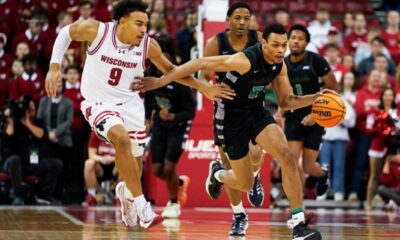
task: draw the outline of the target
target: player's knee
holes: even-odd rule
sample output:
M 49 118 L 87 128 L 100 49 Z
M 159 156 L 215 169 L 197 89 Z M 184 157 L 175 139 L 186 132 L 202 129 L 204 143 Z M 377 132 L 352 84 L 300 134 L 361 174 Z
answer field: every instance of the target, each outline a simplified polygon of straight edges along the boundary
M 287 168 L 285 169 L 297 170 L 297 164 L 296 162 L 297 160 L 294 155 L 290 149 L 288 149 L 282 152 L 281 164 L 282 168 L 283 169 Z
M 152 170 L 153 174 L 157 176 L 158 178 L 163 179 L 164 179 L 164 175 L 163 170 L 161 167 L 157 166 L 155 167 L 153 166 Z
M 169 167 L 164 167 L 164 176 L 168 179 L 172 178 L 175 174 L 175 168 L 171 166 Z
M 85 171 L 95 170 L 93 169 L 95 169 L 96 161 L 93 159 L 87 159 L 85 162 L 84 167 Z
M 108 133 L 109 138 L 111 141 L 115 146 L 117 148 L 121 147 L 125 149 L 130 149 L 131 142 L 130 141 L 129 137 L 126 132 L 116 131 L 110 130 L 109 135 Z

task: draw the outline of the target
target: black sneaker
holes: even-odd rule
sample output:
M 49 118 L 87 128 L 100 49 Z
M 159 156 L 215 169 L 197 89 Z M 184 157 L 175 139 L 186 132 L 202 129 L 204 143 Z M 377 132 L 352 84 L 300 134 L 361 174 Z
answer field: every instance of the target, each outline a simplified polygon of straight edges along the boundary
M 223 169 L 223 167 L 220 161 L 217 160 L 211 161 L 209 165 L 209 174 L 206 180 L 206 185 L 205 183 L 206 191 L 211 198 L 213 199 L 217 199 L 221 193 L 223 183 L 219 182 L 214 176 L 214 173 L 218 171 Z
M 324 194 L 328 189 L 330 184 L 329 179 L 329 167 L 328 165 L 324 165 L 320 167 L 324 172 L 324 176 L 318 178 L 318 181 L 316 187 L 316 192 L 317 196 L 320 196 Z
M 229 236 L 245 236 L 246 232 L 246 230 L 248 227 L 248 217 L 246 213 L 238 213 L 233 215 L 233 221 L 230 232 L 229 231 Z
M 308 227 L 309 221 L 310 223 L 310 218 L 303 222 L 302 222 L 296 225 L 293 229 L 293 231 L 292 240 L 321 240 L 322 238 L 322 236 L 320 232 L 316 230 L 313 230 Z
M 260 177 L 260 173 L 258 173 L 254 179 L 254 182 L 252 190 L 251 190 L 247 193 L 248 199 L 252 206 L 257 208 L 261 206 L 264 200 L 264 190 L 261 181 Z

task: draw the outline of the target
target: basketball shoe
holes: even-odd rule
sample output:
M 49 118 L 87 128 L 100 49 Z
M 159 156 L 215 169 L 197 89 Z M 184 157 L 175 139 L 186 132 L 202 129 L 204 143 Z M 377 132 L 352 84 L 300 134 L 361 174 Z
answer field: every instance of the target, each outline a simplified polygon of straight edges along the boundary
M 221 193 L 221 191 L 223 184 L 216 179 L 214 175 L 218 170 L 223 170 L 223 167 L 220 161 L 217 160 L 211 161 L 209 165 L 209 174 L 206 180 L 206 185 L 205 183 L 206 191 L 211 198 L 213 199 L 217 199 Z
M 264 190 L 261 181 L 260 177 L 260 173 L 258 173 L 254 179 L 254 182 L 252 190 L 251 190 L 247 193 L 248 199 L 252 206 L 257 208 L 261 206 L 264 200 Z
M 133 200 L 130 200 L 126 198 L 124 194 L 125 188 L 125 182 L 121 181 L 116 186 L 116 187 L 115 191 L 120 203 L 121 211 L 121 217 L 122 221 L 126 227 L 134 227 L 138 225 L 138 215 L 135 204 L 134 204 Z

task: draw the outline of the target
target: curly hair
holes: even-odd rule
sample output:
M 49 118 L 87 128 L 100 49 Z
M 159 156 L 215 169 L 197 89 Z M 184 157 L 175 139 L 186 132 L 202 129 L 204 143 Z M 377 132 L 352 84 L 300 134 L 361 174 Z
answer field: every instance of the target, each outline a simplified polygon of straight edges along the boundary
M 113 10 L 113 19 L 117 21 L 119 21 L 122 17 L 126 17 L 127 16 L 131 13 L 137 11 L 141 12 L 146 13 L 148 8 L 147 4 L 146 4 L 139 0 L 121 0 L 114 5 Z

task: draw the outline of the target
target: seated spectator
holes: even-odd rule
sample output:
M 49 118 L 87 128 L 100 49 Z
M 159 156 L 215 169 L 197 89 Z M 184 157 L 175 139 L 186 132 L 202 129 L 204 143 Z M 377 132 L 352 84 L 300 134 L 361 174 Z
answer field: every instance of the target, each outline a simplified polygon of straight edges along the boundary
M 32 100 L 36 103 L 38 103 L 41 97 L 44 96 L 44 78 L 37 69 L 36 59 L 33 55 L 29 54 L 24 56 L 22 60 L 24 68 L 24 73 L 18 78 L 14 81 L 10 81 L 10 97 L 15 100 L 19 99 L 22 95 L 26 95 L 30 94 L 32 96 Z
M 283 7 L 278 7 L 277 9 L 274 17 L 276 22 L 283 25 L 287 30 L 288 32 L 292 25 L 289 13 L 287 8 Z
M 346 12 L 344 15 L 343 20 L 343 24 L 341 34 L 342 34 L 342 38 L 344 38 L 350 34 L 351 34 L 354 26 L 354 21 L 353 14 L 350 12 Z
M 24 204 L 22 181 L 24 175 L 34 174 L 39 176 L 39 181 L 38 198 L 44 201 L 40 202 L 49 204 L 53 199 L 53 193 L 56 185 L 57 179 L 62 169 L 62 160 L 55 158 L 49 158 L 45 152 L 45 137 L 47 133 L 42 121 L 36 118 L 36 108 L 34 102 L 24 95 L 21 101 L 15 102 L 6 111 L 7 121 L 4 140 L 4 155 L 5 159 L 4 166 L 4 170 L 10 175 L 12 186 L 14 192 L 13 205 L 19 205 Z
M 387 28 L 381 34 L 382 36 L 385 40 L 385 44 L 390 53 L 391 57 L 395 59 L 397 55 L 400 55 L 400 49 L 398 45 L 398 40 L 400 37 L 400 32 L 399 27 L 400 21 L 399 12 L 392 10 L 387 13 Z
M 196 45 L 196 41 L 193 37 L 193 33 L 195 32 L 195 28 L 197 24 L 197 13 L 193 11 L 191 11 L 186 15 L 184 28 L 177 33 L 176 36 L 176 40 L 178 44 L 177 47 L 179 51 L 179 54 L 181 58 L 181 64 L 185 63 L 191 59 L 190 52 L 192 47 Z
M 349 53 L 353 54 L 358 46 L 362 43 L 366 43 L 367 41 L 367 37 L 366 22 L 364 14 L 362 12 L 358 12 L 353 15 L 353 20 L 354 22 L 352 32 L 344 37 L 344 47 L 347 51 Z
M 325 57 L 331 68 L 333 73 L 334 73 L 335 77 L 339 83 L 342 78 L 343 74 L 351 70 L 346 66 L 341 63 L 341 61 L 339 49 L 336 44 L 329 44 L 326 48 L 326 50 Z
M 359 76 L 363 76 L 370 72 L 373 67 L 375 58 L 383 54 L 384 42 L 384 40 L 380 37 L 375 37 L 371 42 L 371 55 L 367 58 L 363 59 L 358 66 L 358 72 Z M 389 74 L 394 76 L 396 72 L 396 67 L 393 61 L 386 56 L 384 55 L 387 59 L 388 63 L 387 68 L 387 70 Z
M 90 135 L 88 147 L 88 154 L 89 158 L 85 161 L 84 174 L 85 182 L 88 193 L 85 200 L 85 205 L 89 206 L 93 206 L 97 205 L 96 194 L 96 190 L 99 186 L 98 182 L 98 178 L 105 180 L 115 179 L 117 177 L 113 174 L 115 166 L 115 150 L 113 145 L 109 144 L 98 138 L 96 134 L 92 131 Z
M 353 55 L 351 54 L 346 54 L 342 56 L 342 64 L 346 67 L 357 76 L 357 68 L 355 64 Z
M 342 91 L 342 96 L 353 108 L 355 104 L 355 76 L 353 72 L 349 71 L 344 74 L 343 77 L 342 81 L 340 83 Z
M 18 43 L 15 51 L 15 55 L 16 59 L 17 59 L 22 61 L 22 59 L 24 56 L 29 54 L 30 52 L 30 48 L 27 42 L 21 42 L 19 43 Z
M 82 0 L 80 1 L 79 2 L 79 7 L 77 12 L 74 12 L 74 20 L 87 20 L 95 17 L 93 16 L 94 6 L 93 1 L 89 0 Z
M 4 33 L 0 33 L 0 82 L 6 80 L 8 71 L 10 68 L 13 60 L 12 56 L 5 52 L 5 46 L 7 43 L 7 37 Z
M 332 44 L 336 45 L 339 50 L 339 56 L 343 56 L 346 52 L 346 48 L 345 50 L 342 46 L 343 45 L 340 37 L 339 32 L 336 27 L 332 26 L 332 28 L 331 26 L 327 35 L 327 43 L 322 46 L 322 47 L 318 49 L 320 55 L 324 56 L 326 51 L 327 46 Z
M 388 141 L 390 137 L 391 132 L 387 132 L 384 125 L 389 117 L 392 121 L 394 120 L 390 117 L 394 114 L 397 119 L 398 115 L 396 108 L 394 100 L 394 92 L 392 88 L 384 88 L 381 95 L 381 102 L 375 116 L 373 128 L 373 136 L 370 148 L 368 153 L 369 157 L 369 167 L 370 171 L 367 190 L 367 198 L 364 207 L 367 211 L 372 209 L 374 203 L 378 203 L 382 201 L 380 197 L 376 193 L 376 189 L 378 182 L 378 177 L 381 171 L 383 164 L 383 158 L 385 154 L 386 150 L 390 143 Z
M 389 52 L 384 45 L 384 40 L 380 35 L 380 30 L 377 28 L 371 27 L 368 31 L 367 38 L 367 42 L 369 43 L 360 43 L 356 50 L 355 55 L 354 53 L 355 58 L 355 62 L 357 66 L 359 65 L 361 61 L 371 56 L 372 55 L 372 51 L 373 49 L 377 51 L 379 53 L 383 53 L 388 59 L 392 59 Z M 380 37 L 379 41 L 382 42 L 382 46 L 378 45 L 373 45 L 372 42 L 376 37 Z
M 396 80 L 393 76 L 388 74 L 388 61 L 386 57 L 382 54 L 379 54 L 375 57 L 373 65 L 373 70 L 376 70 L 380 72 L 384 77 L 384 86 L 388 85 L 393 89 L 395 89 L 396 85 Z M 367 81 L 368 75 L 364 75 L 359 79 L 359 83 L 358 84 L 357 89 L 360 89 L 365 86 Z
M 397 142 L 395 145 L 391 146 L 388 150 L 387 155 L 382 172 L 379 178 L 380 185 L 377 189 L 377 193 L 385 200 L 391 202 L 391 201 L 395 203 L 395 207 L 400 207 L 400 153 L 399 155 L 400 150 L 400 146 Z

